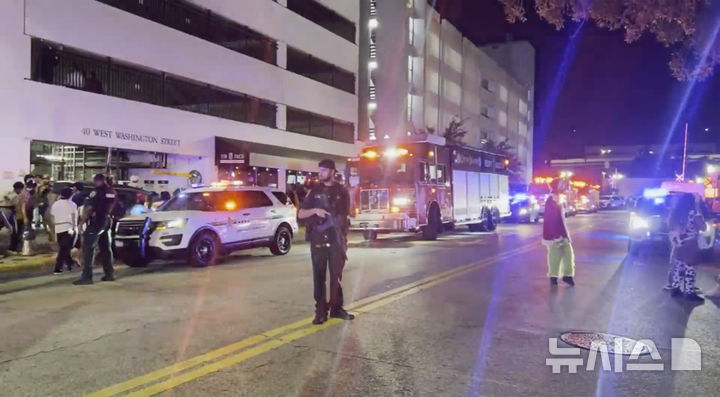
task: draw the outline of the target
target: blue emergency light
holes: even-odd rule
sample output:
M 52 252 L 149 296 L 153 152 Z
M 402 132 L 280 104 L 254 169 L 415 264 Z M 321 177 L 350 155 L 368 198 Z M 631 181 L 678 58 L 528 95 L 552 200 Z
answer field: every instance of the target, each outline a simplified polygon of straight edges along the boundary
M 668 194 L 668 192 L 666 189 L 658 188 L 647 188 L 649 189 L 644 189 L 643 193 L 643 197 L 649 199 L 656 199 L 660 198 L 664 199 Z

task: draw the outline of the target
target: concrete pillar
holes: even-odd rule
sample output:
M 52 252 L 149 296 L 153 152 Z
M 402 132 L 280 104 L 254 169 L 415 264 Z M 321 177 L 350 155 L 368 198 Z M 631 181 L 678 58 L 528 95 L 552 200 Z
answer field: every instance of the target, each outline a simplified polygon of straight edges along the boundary
M 286 191 L 287 189 L 286 183 L 287 177 L 286 178 L 287 172 L 287 170 L 283 168 L 279 168 L 281 169 L 278 169 L 278 189 L 282 191 Z
M 287 67 L 287 43 L 279 41 L 277 43 L 277 66 L 278 66 L 284 69 Z
M 280 130 L 286 130 L 287 126 L 287 106 L 282 104 L 277 104 L 276 107 L 277 107 L 276 114 L 276 128 Z

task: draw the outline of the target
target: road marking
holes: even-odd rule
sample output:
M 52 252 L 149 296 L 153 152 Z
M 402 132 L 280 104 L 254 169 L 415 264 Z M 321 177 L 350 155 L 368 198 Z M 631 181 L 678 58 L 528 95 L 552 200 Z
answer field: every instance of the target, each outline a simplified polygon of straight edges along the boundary
M 88 397 L 106 397 L 118 395 L 146 385 L 152 384 L 125 396 L 151 396 L 173 388 L 219 370 L 239 363 L 279 347 L 343 322 L 342 320 L 333 319 L 319 326 L 311 324 L 312 317 L 308 318 L 253 336 L 232 344 L 195 357 L 106 388 L 88 395 Z M 540 242 L 533 242 L 473 263 L 445 271 L 382 293 L 358 300 L 349 305 L 348 309 L 358 313 L 366 313 L 466 273 L 488 266 L 508 257 L 517 255 L 539 247 Z M 170 378 L 155 384 L 153 383 L 169 376 Z

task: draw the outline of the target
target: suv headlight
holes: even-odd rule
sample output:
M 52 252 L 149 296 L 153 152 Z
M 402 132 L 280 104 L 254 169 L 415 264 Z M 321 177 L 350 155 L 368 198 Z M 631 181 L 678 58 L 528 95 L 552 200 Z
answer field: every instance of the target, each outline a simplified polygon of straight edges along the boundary
M 176 219 L 165 221 L 163 221 L 159 222 L 155 229 L 157 230 L 174 229 L 184 228 L 187 222 L 187 218 L 178 218 L 180 219 Z
M 649 228 L 649 222 L 645 219 L 634 214 L 631 214 L 630 223 L 630 228 L 633 229 Z

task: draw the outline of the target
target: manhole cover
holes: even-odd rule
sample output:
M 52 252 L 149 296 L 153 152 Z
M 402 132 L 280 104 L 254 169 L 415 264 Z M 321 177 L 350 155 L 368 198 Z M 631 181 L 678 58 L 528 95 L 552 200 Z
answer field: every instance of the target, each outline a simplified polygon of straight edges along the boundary
M 616 351 L 623 355 L 630 355 L 634 353 L 641 355 L 651 354 L 650 346 L 647 345 L 634 339 L 605 333 L 576 331 L 561 334 L 560 339 L 564 342 L 573 346 L 588 350 L 596 350 L 600 351 L 605 349 L 610 353 L 616 353 Z

